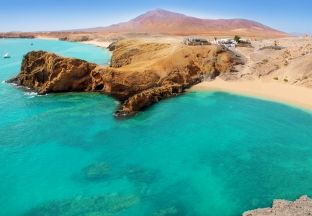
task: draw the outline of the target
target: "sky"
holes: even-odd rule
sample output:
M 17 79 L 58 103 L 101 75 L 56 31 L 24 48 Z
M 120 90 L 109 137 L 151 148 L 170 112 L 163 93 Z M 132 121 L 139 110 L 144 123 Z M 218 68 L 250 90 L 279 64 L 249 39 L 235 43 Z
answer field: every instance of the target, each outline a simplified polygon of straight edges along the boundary
M 147 11 L 159 8 L 174 11 L 201 18 L 241 18 L 254 20 L 274 28 L 290 33 L 307 33 L 312 34 L 312 0 L 226 0 L 143 0 L 133 1 L 127 0 L 119 1 L 113 0 L 109 1 L 103 0 L 7 0 L 0 0 L 0 32 L 15 31 L 49 31 L 66 30 L 84 28 L 105 26 L 129 20 Z

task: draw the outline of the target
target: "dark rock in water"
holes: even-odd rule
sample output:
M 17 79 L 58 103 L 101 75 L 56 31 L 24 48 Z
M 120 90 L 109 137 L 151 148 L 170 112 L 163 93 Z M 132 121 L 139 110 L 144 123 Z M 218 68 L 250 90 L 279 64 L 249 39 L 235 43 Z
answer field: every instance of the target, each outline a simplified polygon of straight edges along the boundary
M 75 199 L 71 199 L 62 201 L 57 201 L 51 202 L 30 210 L 30 211 L 26 212 L 25 216 L 110 216 L 120 212 L 135 205 L 139 202 L 139 197 L 134 195 L 124 196 L 119 196 L 113 195 L 115 196 L 102 196 L 82 198 L 80 197 Z
M 113 51 L 111 62 L 111 67 L 104 67 L 81 60 L 61 57 L 55 54 L 42 51 L 33 51 L 24 56 L 20 74 L 16 77 L 8 81 L 23 86 L 27 87 L 40 94 L 63 92 L 100 92 L 112 96 L 122 102 L 115 114 L 116 117 L 130 116 L 162 100 L 183 93 L 185 89 L 200 82 L 205 78 L 209 77 L 213 78 L 217 75 L 230 72 L 234 66 L 241 63 L 241 60 L 232 53 L 217 46 L 209 46 L 197 47 L 183 46 L 165 43 L 148 43 L 144 41 L 136 40 L 121 40 L 110 45 L 109 49 Z
M 108 176 L 111 169 L 109 165 L 103 162 L 99 162 L 101 163 L 92 164 L 83 169 L 83 172 L 86 179 L 91 180 L 100 180 L 107 177 Z
M 141 110 L 142 110 L 159 101 L 163 98 L 168 98 L 182 93 L 184 88 L 180 85 L 167 85 L 165 86 L 152 88 L 141 92 L 127 99 L 119 108 L 116 112 L 115 115 L 117 117 L 121 117 L 131 115 L 136 113 Z

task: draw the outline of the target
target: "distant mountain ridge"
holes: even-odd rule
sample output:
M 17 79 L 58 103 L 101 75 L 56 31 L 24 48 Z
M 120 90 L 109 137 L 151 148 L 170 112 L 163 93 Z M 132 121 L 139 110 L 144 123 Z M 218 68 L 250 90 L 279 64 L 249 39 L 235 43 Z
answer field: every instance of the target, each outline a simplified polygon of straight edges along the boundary
M 149 11 L 127 22 L 116 24 L 106 27 L 101 27 L 86 29 L 82 31 L 91 32 L 122 33 L 138 33 L 157 34 L 180 35 L 192 35 L 196 34 L 213 35 L 233 35 L 237 34 L 243 36 L 257 36 L 280 37 L 285 36 L 288 34 L 254 21 L 245 19 L 202 19 L 161 9 L 157 9 L 155 10 Z

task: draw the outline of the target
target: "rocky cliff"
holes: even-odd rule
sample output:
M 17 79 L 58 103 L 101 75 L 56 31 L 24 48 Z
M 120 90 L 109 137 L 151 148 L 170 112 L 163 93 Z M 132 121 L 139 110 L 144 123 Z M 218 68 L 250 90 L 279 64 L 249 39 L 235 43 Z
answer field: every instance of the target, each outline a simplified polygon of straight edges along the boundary
M 312 200 L 306 196 L 303 196 L 293 202 L 292 202 L 284 200 L 274 200 L 272 208 L 268 208 L 258 209 L 250 211 L 244 213 L 243 216 L 307 216 L 312 215 Z
M 84 91 L 91 92 L 100 92 L 112 96 L 122 102 L 116 113 L 116 117 L 129 116 L 161 100 L 181 93 L 187 88 L 197 83 L 201 82 L 204 78 L 210 79 L 215 77 L 222 73 L 230 72 L 235 64 L 241 64 L 240 58 L 230 51 L 225 50 L 218 46 L 206 46 L 192 47 L 179 44 L 156 43 L 137 40 L 124 40 L 116 43 L 112 47 L 113 53 L 110 67 L 99 66 L 82 60 L 60 57 L 55 54 L 42 51 L 34 51 L 27 54 L 23 60 L 20 75 L 8 81 L 29 88 L 41 94 L 56 92 L 66 92 L 73 91 L 80 92 Z

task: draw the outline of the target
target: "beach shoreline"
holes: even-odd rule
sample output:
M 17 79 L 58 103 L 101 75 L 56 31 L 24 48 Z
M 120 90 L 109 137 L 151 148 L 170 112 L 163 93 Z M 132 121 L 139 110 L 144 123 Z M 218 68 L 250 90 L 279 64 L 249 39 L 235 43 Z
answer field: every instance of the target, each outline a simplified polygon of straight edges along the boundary
M 92 40 L 89 40 L 85 41 L 68 41 L 71 42 L 75 42 L 89 45 L 93 45 L 98 47 L 105 48 L 107 49 L 108 47 L 111 43 L 111 41 L 104 41 Z M 41 36 L 37 36 L 34 38 L 44 40 L 60 40 L 60 38 L 55 37 Z
M 40 36 L 36 36 L 35 39 L 48 40 L 58 40 L 60 39 L 56 37 L 52 37 Z
M 312 111 L 312 89 L 304 87 L 281 83 L 280 82 L 266 81 L 261 80 L 251 81 L 225 81 L 219 78 L 213 81 L 206 81 L 193 86 L 187 91 L 190 92 L 210 91 L 213 92 L 218 91 L 245 96 L 251 97 L 274 102 L 281 103 L 287 105 L 292 106 L 303 109 L 308 111 Z
M 102 48 L 106 48 L 106 50 L 111 43 L 110 41 L 101 41 L 93 40 L 89 40 L 87 41 L 78 42 L 81 43 L 89 45 L 94 45 Z

